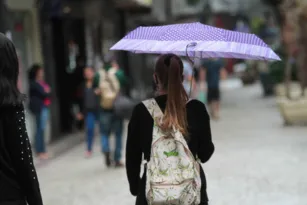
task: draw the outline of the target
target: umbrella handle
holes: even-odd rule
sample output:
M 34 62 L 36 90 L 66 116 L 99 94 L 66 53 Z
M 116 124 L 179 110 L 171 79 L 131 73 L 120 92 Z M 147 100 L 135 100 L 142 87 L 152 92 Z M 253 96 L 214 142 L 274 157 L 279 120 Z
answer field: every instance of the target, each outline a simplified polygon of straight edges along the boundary
M 194 61 L 195 55 L 194 57 L 190 57 L 188 54 L 188 48 L 190 47 L 194 47 L 198 44 L 196 42 L 192 42 L 188 44 L 187 43 L 186 50 L 186 55 L 187 59 L 191 62 L 192 65 L 194 65 Z
M 195 55 L 193 58 L 188 55 L 188 48 L 190 47 L 194 47 L 198 44 L 196 42 L 193 42 L 189 43 L 186 47 L 186 56 L 188 60 L 192 65 L 193 69 L 192 78 L 190 83 L 190 87 L 189 98 L 191 98 L 192 91 L 193 81 L 193 80 L 195 73 L 194 61 Z

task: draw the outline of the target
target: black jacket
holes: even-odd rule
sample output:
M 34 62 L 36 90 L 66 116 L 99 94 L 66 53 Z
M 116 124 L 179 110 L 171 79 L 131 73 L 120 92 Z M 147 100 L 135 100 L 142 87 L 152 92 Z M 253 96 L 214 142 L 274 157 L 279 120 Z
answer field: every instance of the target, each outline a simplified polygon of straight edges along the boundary
M 22 105 L 18 106 L 5 106 L 0 107 L 0 204 L 4 204 L 8 201 L 27 201 L 29 205 L 42 205 L 42 199 L 36 172 L 33 162 L 32 152 L 30 143 L 26 129 L 24 109 Z
M 34 81 L 30 82 L 29 99 L 30 97 L 29 109 L 35 114 L 40 113 L 42 109 L 44 104 L 44 100 L 50 95 L 50 93 L 46 93 L 44 89 L 38 82 Z
M 100 99 L 99 95 L 96 95 L 94 91 L 98 87 L 94 85 L 90 88 L 86 88 L 86 83 L 83 83 L 80 88 L 81 88 L 82 92 L 82 99 L 80 102 L 80 110 L 84 115 L 89 112 L 94 112 L 94 113 L 98 112 L 98 111 L 100 107 L 99 102 L 100 104 Z M 87 99 L 87 97 L 90 97 L 90 99 Z
M 137 205 L 146 205 L 145 192 L 145 187 L 146 177 L 144 172 L 142 179 L 140 180 L 141 163 L 143 154 L 145 159 L 149 161 L 151 148 L 153 125 L 153 120 L 151 116 L 144 105 L 141 103 L 135 107 L 129 124 L 126 151 L 126 163 L 127 173 L 131 194 L 137 197 Z M 214 146 L 211 139 L 211 133 L 209 116 L 204 104 L 196 100 L 192 100 L 187 105 L 187 115 L 189 136 L 190 138 L 188 144 L 191 151 L 195 157 L 197 156 L 201 161 L 203 163 L 207 162 L 210 158 L 214 151 Z M 208 199 L 206 191 L 206 179 L 203 170 L 201 170 L 202 186 L 201 204 L 207 204 Z M 166 106 L 167 96 L 163 95 L 156 98 L 158 104 L 164 113 L 164 111 Z

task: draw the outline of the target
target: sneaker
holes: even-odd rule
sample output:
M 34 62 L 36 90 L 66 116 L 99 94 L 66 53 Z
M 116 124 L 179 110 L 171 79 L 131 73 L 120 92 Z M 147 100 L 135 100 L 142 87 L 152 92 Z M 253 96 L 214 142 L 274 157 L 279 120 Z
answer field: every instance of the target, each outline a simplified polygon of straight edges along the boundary
M 111 165 L 111 159 L 110 154 L 111 153 L 108 152 L 104 153 L 105 157 L 105 162 L 107 167 L 110 167 Z
M 39 153 L 38 156 L 39 159 L 42 160 L 48 160 L 49 159 L 49 155 L 46 153 Z
M 124 163 L 120 162 L 116 162 L 115 165 L 116 168 L 120 168 L 125 167 Z
M 85 156 L 86 158 L 90 158 L 92 156 L 92 152 L 90 151 L 86 151 Z

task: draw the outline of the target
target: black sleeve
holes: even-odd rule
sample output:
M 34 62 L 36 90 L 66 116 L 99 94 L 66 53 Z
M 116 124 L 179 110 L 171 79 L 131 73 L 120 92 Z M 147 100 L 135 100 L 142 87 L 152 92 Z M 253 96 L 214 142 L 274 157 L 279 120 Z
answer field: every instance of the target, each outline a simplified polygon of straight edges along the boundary
M 20 184 L 26 196 L 26 199 L 29 205 L 43 205 L 40 189 L 38 180 L 36 172 L 33 161 L 31 146 L 28 136 L 26 128 L 25 119 L 25 115 L 23 106 L 16 106 L 15 108 L 9 111 L 10 116 L 8 120 L 6 120 L 5 132 L 7 136 L 7 144 L 10 156 L 12 160 L 14 168 Z
M 139 103 L 134 109 L 128 127 L 128 132 L 126 148 L 126 166 L 128 181 L 129 181 L 130 191 L 132 195 L 137 196 L 138 192 L 138 187 L 140 179 L 140 175 L 142 158 L 142 150 L 140 144 L 141 144 L 140 139 L 140 134 L 139 129 L 141 120 L 140 117 L 140 112 L 141 106 Z
M 188 114 L 188 121 L 191 122 L 192 131 L 194 136 L 192 137 L 197 137 L 198 141 L 197 156 L 200 160 L 203 163 L 207 162 L 211 157 L 214 151 L 214 145 L 212 141 L 210 122 L 209 114 L 208 113 L 204 104 L 199 101 L 195 100 L 194 100 L 187 106 L 191 106 L 193 111 Z

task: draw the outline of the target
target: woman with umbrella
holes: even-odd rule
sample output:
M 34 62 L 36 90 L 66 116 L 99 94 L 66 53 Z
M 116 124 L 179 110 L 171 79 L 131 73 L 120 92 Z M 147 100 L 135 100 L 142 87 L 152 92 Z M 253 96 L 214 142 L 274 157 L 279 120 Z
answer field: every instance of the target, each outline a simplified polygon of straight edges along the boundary
M 189 205 L 208 204 L 204 172 L 198 164 L 199 161 L 204 163 L 209 160 L 215 149 L 211 139 L 209 116 L 204 104 L 196 100 L 190 100 L 182 84 L 183 78 L 183 63 L 177 55 L 189 57 L 208 58 L 235 58 L 273 60 L 281 60 L 261 39 L 254 35 L 229 31 L 198 23 L 187 23 L 162 26 L 140 27 L 131 32 L 113 46 L 110 50 L 123 50 L 138 53 L 157 53 L 162 54 L 155 66 L 154 81 L 158 90 L 158 96 L 153 99 L 144 101 L 135 107 L 129 125 L 126 152 L 126 162 L 128 179 L 132 195 L 137 196 L 137 205 L 146 204 L 162 204 Z M 140 181 L 140 166 L 144 157 L 145 169 L 142 179 Z
M 204 104 L 196 100 L 188 101 L 188 96 L 182 84 L 183 78 L 183 64 L 181 60 L 178 56 L 171 54 L 167 54 L 161 56 L 157 62 L 155 69 L 154 80 L 158 89 L 158 96 L 154 98 L 158 105 L 164 113 L 164 119 L 162 127 L 168 129 L 173 126 L 179 129 L 184 136 L 190 150 L 194 157 L 199 159 L 203 163 L 207 162 L 210 158 L 214 151 L 214 146 L 211 140 L 211 136 L 209 116 Z M 145 189 L 146 174 L 143 175 L 140 184 L 139 181 L 141 160 L 143 155 L 148 162 L 151 158 L 151 155 L 154 121 L 150 114 L 147 110 L 143 103 L 135 107 L 134 111 L 129 124 L 126 154 L 126 162 L 128 178 L 132 195 L 137 196 L 137 205 L 147 204 Z M 201 188 L 200 199 L 202 204 L 208 204 L 208 199 L 206 189 L 206 179 L 203 171 L 200 167 Z

